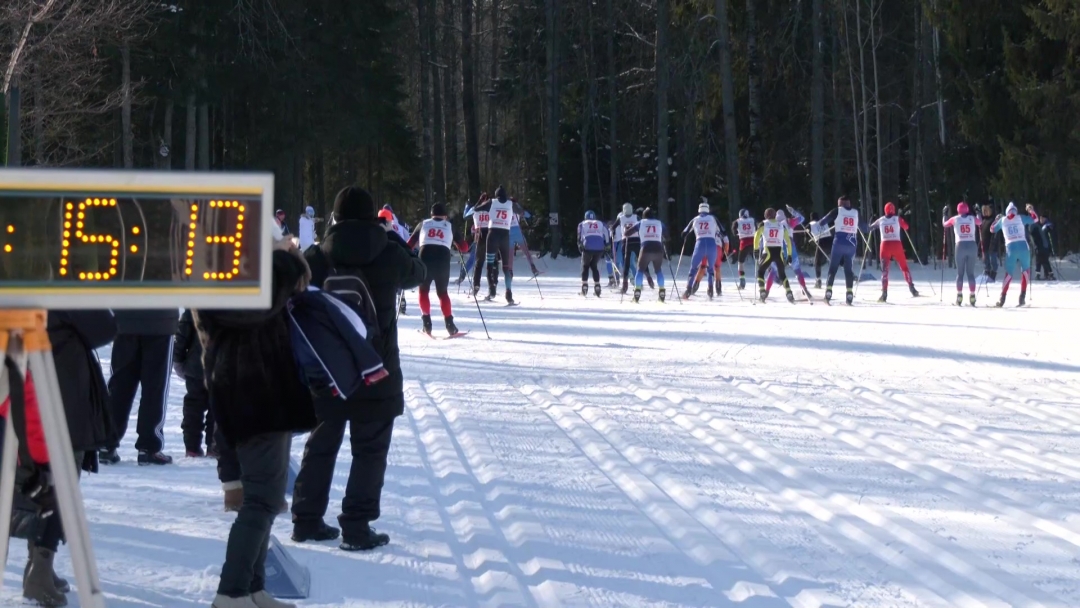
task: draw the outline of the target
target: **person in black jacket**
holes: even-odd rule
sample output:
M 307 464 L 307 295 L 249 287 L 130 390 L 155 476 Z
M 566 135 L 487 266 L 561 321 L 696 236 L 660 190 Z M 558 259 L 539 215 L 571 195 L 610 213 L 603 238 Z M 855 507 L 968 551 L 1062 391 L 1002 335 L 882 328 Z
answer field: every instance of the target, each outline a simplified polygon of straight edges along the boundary
M 374 200 L 365 190 L 354 186 L 343 189 L 336 197 L 331 225 L 319 246 L 308 249 L 305 254 L 312 271 L 312 284 L 319 287 L 330 272 L 353 275 L 365 280 L 373 298 L 378 319 L 379 333 L 373 339 L 373 346 L 383 361 L 388 377 L 343 401 L 333 397 L 316 397 L 315 405 L 320 424 L 310 435 L 294 488 L 292 511 L 295 542 L 336 539 L 340 531 L 324 522 L 337 455 L 348 423 L 350 431 L 352 463 L 339 521 L 343 538 L 342 550 L 367 550 L 389 543 L 389 536 L 375 532 L 369 525 L 380 516 L 380 502 L 394 420 L 404 412 L 403 376 L 400 362 L 395 311 L 399 291 L 418 286 L 425 276 L 425 267 L 387 223 L 378 222 Z
M 47 330 L 51 345 L 71 443 L 79 470 L 94 472 L 98 471 L 97 450 L 109 442 L 111 428 L 108 411 L 108 393 L 100 364 L 94 351 L 106 345 L 114 339 L 117 329 L 113 314 L 108 311 L 49 311 L 47 319 Z M 63 533 L 60 517 L 56 512 L 47 517 L 40 517 L 38 506 L 16 491 L 13 505 L 12 536 L 27 539 L 30 554 L 23 576 L 23 592 L 25 597 L 45 606 L 65 606 L 67 601 L 64 595 L 69 589 L 68 583 L 56 575 L 53 564 Z M 16 485 L 20 486 L 33 472 L 20 464 Z
M 126 432 L 136 392 L 141 385 L 141 395 L 138 416 L 136 446 L 139 465 L 160 465 L 171 464 L 172 458 L 162 453 L 164 441 L 163 429 L 168 396 L 174 336 L 177 332 L 179 311 L 175 309 L 158 310 L 132 310 L 116 311 L 118 333 L 112 349 L 112 375 L 109 380 L 110 408 L 116 434 L 114 441 L 99 455 L 103 463 L 115 465 L 120 459 L 116 451 Z
M 193 320 L 191 310 L 185 310 L 180 319 L 174 340 L 172 357 L 173 369 L 177 375 L 185 380 L 186 390 L 183 402 L 183 417 L 181 425 L 187 457 L 217 456 L 214 446 L 214 420 L 209 408 L 209 397 L 205 384 L 202 362 L 202 349 Z M 205 432 L 206 452 L 202 449 Z
M 272 305 L 269 310 L 216 311 L 196 310 L 194 317 L 204 348 L 204 367 L 212 411 L 225 443 L 236 449 L 244 500 L 230 531 L 214 608 L 284 608 L 292 605 L 277 601 L 265 591 L 265 563 L 273 521 L 284 502 L 292 433 L 310 430 L 317 424 L 311 396 L 295 363 L 285 307 L 290 297 L 305 289 L 310 275 L 306 265 L 289 239 L 283 239 L 279 230 L 275 237 L 277 245 L 291 250 L 276 249 L 273 253 Z

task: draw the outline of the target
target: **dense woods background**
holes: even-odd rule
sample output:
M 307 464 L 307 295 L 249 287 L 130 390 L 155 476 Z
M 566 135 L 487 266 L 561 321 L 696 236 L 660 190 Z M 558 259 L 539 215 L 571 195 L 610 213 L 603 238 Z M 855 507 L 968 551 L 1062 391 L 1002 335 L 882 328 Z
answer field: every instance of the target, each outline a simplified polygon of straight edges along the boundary
M 1080 179 L 1080 6 L 1075 0 L 352 0 L 179 0 L 5 0 L 0 6 L 0 59 L 6 144 L 0 153 L 9 165 L 158 168 L 176 170 L 264 169 L 277 174 L 278 205 L 294 217 L 307 204 L 324 214 L 336 189 L 358 182 L 410 220 L 417 220 L 434 200 L 456 207 L 501 183 L 540 218 L 558 212 L 565 228 L 590 208 L 610 219 L 623 202 L 654 206 L 667 221 L 683 222 L 705 195 L 722 216 L 787 204 L 821 213 L 845 192 L 867 213 L 876 214 L 891 199 L 907 210 L 923 260 L 941 252 L 941 208 L 961 200 L 1003 208 L 1009 200 L 1031 203 L 1058 223 L 1062 249 L 1080 249 L 1080 214 L 1075 205 Z M 570 229 L 557 240 L 568 246 Z

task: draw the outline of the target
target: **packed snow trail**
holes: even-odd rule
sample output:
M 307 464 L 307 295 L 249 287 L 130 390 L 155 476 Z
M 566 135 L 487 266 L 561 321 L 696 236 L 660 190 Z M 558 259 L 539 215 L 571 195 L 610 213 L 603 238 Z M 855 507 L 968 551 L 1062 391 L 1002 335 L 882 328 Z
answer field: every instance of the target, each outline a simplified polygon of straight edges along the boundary
M 916 267 L 916 284 L 927 297 L 912 299 L 899 291 L 879 306 L 877 280 L 863 285 L 854 306 L 791 306 L 777 289 L 764 307 L 739 298 L 725 268 L 724 296 L 660 303 L 647 287 L 638 305 L 605 287 L 602 298 L 582 297 L 576 260 L 557 261 L 540 278 L 543 300 L 531 282 L 516 281 L 517 308 L 481 302 L 493 340 L 485 339 L 474 304 L 463 292 L 454 295 L 457 325 L 471 334 L 459 340 L 432 340 L 418 332 L 414 293 L 400 322 L 407 409 L 396 425 L 379 528 L 391 535 L 391 545 L 368 554 L 346 554 L 335 543 L 295 545 L 287 515 L 278 518 L 274 533 L 312 573 L 313 596 L 301 606 L 648 606 L 831 607 L 1080 606 L 1080 373 L 1079 284 L 1035 282 L 1026 309 L 993 309 L 1001 284 L 979 290 L 979 308 L 956 308 L 948 275 L 943 303 L 927 292 L 941 274 Z M 223 512 L 213 461 L 178 458 L 175 466 L 137 468 L 129 437 L 119 465 L 82 479 L 95 550 L 110 606 L 206 607 L 213 598 L 232 515 Z M 14 541 L 0 602 L 17 605 L 26 545 Z M 173 379 L 165 450 L 180 457 L 181 380 Z M 348 448 L 340 456 L 329 516 L 333 524 L 348 472 Z M 58 569 L 70 578 L 69 553 L 61 548 Z M 1060 268 L 1067 278 L 1080 280 L 1080 269 L 1068 262 Z M 298 460 L 304 447 L 299 437 L 292 448 Z

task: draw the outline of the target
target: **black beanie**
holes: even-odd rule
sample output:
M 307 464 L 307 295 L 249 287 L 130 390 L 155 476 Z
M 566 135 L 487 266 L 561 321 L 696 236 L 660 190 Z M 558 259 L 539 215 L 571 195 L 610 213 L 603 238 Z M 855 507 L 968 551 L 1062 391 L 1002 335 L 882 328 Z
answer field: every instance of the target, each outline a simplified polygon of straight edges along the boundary
M 497 188 L 495 192 L 495 196 L 500 202 L 504 202 L 507 200 L 507 196 L 503 187 L 500 184 Z
M 357 186 L 351 186 L 343 189 L 336 196 L 333 207 L 334 216 L 337 221 L 356 220 L 370 220 L 376 217 L 375 204 L 370 194 L 365 190 Z
M 654 214 L 651 208 L 645 208 L 642 212 L 642 218 L 645 219 L 652 219 Z
M 445 205 L 441 203 L 435 203 L 431 209 L 431 217 L 446 217 L 448 214 Z

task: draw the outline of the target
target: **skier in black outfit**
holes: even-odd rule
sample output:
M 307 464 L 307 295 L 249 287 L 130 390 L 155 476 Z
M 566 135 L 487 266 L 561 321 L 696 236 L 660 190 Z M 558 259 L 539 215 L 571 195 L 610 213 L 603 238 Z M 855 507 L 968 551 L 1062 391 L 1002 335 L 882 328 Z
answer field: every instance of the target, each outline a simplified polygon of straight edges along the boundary
M 191 310 L 185 310 L 180 319 L 173 347 L 173 370 L 177 375 L 185 380 L 186 392 L 183 402 L 183 417 L 181 425 L 187 457 L 217 456 L 214 446 L 215 427 L 212 413 L 209 408 L 209 396 L 205 384 L 202 361 L 202 350 L 192 316 Z M 202 449 L 205 430 L 206 452 Z
M 346 188 L 336 196 L 331 225 L 319 247 L 309 248 L 305 254 L 312 269 L 312 284 L 319 287 L 332 268 L 338 275 L 347 274 L 365 280 L 375 305 L 379 332 L 372 342 L 390 376 L 343 401 L 335 397 L 316 397 L 315 402 L 319 423 L 309 437 L 294 489 L 292 511 L 294 527 L 292 538 L 297 542 L 335 539 L 340 531 L 324 523 L 337 456 L 348 424 L 350 432 L 352 462 L 339 520 L 342 537 L 341 549 L 348 551 L 372 549 L 389 543 L 388 535 L 376 532 L 369 524 L 379 518 L 381 496 L 394 420 L 404 412 L 404 395 L 395 312 L 397 292 L 418 286 L 426 276 L 425 266 L 399 237 L 377 220 L 375 203 L 365 190 L 355 186 Z
M 114 465 L 120 460 L 116 451 L 126 432 L 136 392 L 140 385 L 142 389 L 138 414 L 136 447 L 139 465 L 163 465 L 172 463 L 172 458 L 162 453 L 164 439 L 163 429 L 168 398 L 169 381 L 173 351 L 173 340 L 178 328 L 179 309 L 158 310 L 122 310 L 116 312 L 117 336 L 113 345 L 111 362 L 112 374 L 108 383 L 110 398 L 110 412 L 116 434 L 113 443 L 100 453 L 101 462 Z
M 495 198 L 481 203 L 474 208 L 474 212 L 487 211 L 489 215 L 489 227 L 486 245 L 486 262 L 489 274 L 497 277 L 496 258 L 501 257 L 505 283 L 505 296 L 508 303 L 514 304 L 512 292 L 513 266 L 513 256 L 510 246 L 510 231 L 515 213 L 519 217 L 524 217 L 524 209 L 508 197 L 503 187 L 499 186 L 495 193 Z M 474 296 L 478 293 L 481 261 L 478 254 L 473 290 Z M 491 281 L 488 299 L 495 299 L 495 281 Z

